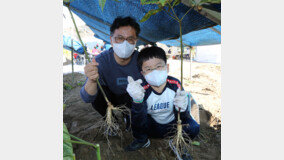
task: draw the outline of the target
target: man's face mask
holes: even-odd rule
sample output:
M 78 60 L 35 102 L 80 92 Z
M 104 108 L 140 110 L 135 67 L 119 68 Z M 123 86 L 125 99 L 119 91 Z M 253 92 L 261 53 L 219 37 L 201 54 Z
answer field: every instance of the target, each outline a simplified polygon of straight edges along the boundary
M 127 42 L 129 41 L 126 40 L 122 43 L 113 43 L 113 49 L 115 53 L 116 53 L 118 57 L 123 58 L 129 58 L 131 56 L 135 49 L 135 44 L 131 44 Z

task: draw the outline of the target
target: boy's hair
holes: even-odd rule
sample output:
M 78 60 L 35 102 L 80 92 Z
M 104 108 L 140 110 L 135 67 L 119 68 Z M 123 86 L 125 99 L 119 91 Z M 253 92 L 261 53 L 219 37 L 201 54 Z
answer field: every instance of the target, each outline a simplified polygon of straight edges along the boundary
M 110 32 L 112 37 L 113 35 L 115 30 L 123 26 L 130 26 L 135 29 L 137 38 L 140 32 L 140 27 L 138 23 L 137 24 L 136 20 L 128 16 L 129 17 L 123 17 L 125 18 L 119 17 L 117 17 L 113 22 L 110 28 Z
M 146 61 L 152 58 L 156 58 L 161 59 L 165 62 L 165 64 L 167 63 L 167 59 L 165 51 L 161 48 L 160 47 L 152 46 L 151 47 L 147 47 L 142 49 L 138 55 L 137 62 L 138 68 L 141 72 L 142 70 L 142 64 Z

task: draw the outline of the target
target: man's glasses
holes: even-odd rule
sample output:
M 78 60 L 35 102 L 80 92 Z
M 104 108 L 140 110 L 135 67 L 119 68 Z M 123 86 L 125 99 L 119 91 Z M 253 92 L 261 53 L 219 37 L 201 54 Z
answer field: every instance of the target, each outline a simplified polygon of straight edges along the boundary
M 125 38 L 122 36 L 116 36 L 118 37 L 114 37 L 116 43 L 122 43 L 126 40 L 131 44 L 135 44 L 137 39 L 138 38 L 132 37 Z

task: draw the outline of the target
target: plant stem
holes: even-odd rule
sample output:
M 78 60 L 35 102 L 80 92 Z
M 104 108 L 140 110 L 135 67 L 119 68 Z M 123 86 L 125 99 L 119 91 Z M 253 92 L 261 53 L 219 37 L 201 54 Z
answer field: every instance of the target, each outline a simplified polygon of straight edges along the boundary
M 72 143 L 76 143 L 81 144 L 89 145 L 95 148 L 96 148 L 97 154 L 97 159 L 100 160 L 101 160 L 100 152 L 100 148 L 99 144 L 95 144 L 94 146 L 94 144 L 83 140 L 75 136 L 68 133 L 69 132 L 65 132 L 63 133 L 67 134 L 72 138 L 77 140 L 79 141 L 65 140 L 67 143 L 68 141 Z
M 181 54 L 181 86 L 183 86 L 183 51 L 182 36 L 182 23 L 181 25 L 182 21 L 179 21 L 180 35 L 180 40 Z
M 97 83 L 101 91 L 102 92 L 105 99 L 108 104 L 109 101 L 102 87 L 101 88 L 101 83 L 100 85 L 99 79 L 97 79 Z
M 68 9 L 69 11 L 74 25 L 78 36 L 81 44 L 84 50 L 85 58 L 89 61 L 87 62 L 91 62 L 89 57 L 86 51 L 86 49 L 83 42 L 82 41 L 81 36 L 80 38 L 79 32 L 77 26 L 75 22 L 75 20 L 72 13 L 70 8 L 68 4 Z
M 79 38 L 81 45 L 83 46 L 85 57 L 88 61 L 90 63 L 91 61 L 86 51 L 85 47 L 83 43 L 77 27 L 76 23 L 70 8 L 68 4 L 68 9 L 70 13 L 72 20 L 76 30 L 76 32 Z M 99 87 L 103 94 L 106 101 L 106 102 L 110 102 L 109 101 L 105 93 L 100 84 L 99 80 L 97 78 L 97 83 Z
M 72 69 L 72 85 L 74 85 L 74 65 L 73 60 L 74 62 L 73 56 L 74 58 L 73 51 L 73 39 L 71 39 L 71 55 Z
M 79 144 L 87 145 L 91 146 L 95 148 L 97 152 L 97 159 L 100 160 L 101 160 L 100 151 L 100 149 L 99 144 L 94 145 L 94 144 L 88 142 L 84 142 L 71 140 L 64 140 L 64 142 L 67 142 Z
M 97 152 L 96 156 L 97 154 L 97 159 L 100 160 L 101 160 L 100 149 L 100 148 L 99 144 L 96 144 L 97 148 Z
M 190 8 L 184 15 L 181 19 L 182 22 L 183 19 L 189 12 L 191 10 L 195 7 L 194 6 Z
M 173 8 L 169 2 L 168 3 L 168 4 L 170 7 L 179 24 L 180 34 L 180 41 L 181 55 L 181 86 L 183 86 L 183 51 L 182 36 L 182 26 L 181 22 L 182 24 L 182 19 L 179 19 L 176 14 Z M 189 12 L 188 10 L 187 12 L 184 16 Z
M 166 11 L 163 7 L 163 11 L 172 18 L 177 21 L 178 21 L 176 18 L 171 15 L 171 12 Z
M 64 142 L 69 142 L 78 144 L 82 144 L 91 146 L 95 148 L 96 149 L 97 148 L 94 144 L 86 142 L 77 141 L 71 140 L 64 140 Z
M 169 2 L 168 3 L 173 13 L 177 20 L 177 21 L 181 21 L 180 20 L 177 16 L 173 8 Z
M 73 135 L 68 133 L 69 132 L 65 132 L 63 133 L 67 134 L 72 138 L 77 140 L 81 142 L 87 143 L 91 145 L 94 145 L 95 148 L 98 147 L 93 144 L 84 140 L 77 137 Z

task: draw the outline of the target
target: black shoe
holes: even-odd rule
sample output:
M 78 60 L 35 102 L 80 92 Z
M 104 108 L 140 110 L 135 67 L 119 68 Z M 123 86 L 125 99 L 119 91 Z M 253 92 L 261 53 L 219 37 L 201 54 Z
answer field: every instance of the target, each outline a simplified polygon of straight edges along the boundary
M 150 140 L 148 139 L 143 143 L 141 143 L 136 140 L 135 140 L 129 145 L 125 148 L 125 151 L 135 151 L 142 148 L 146 148 L 149 147 L 150 143 Z

